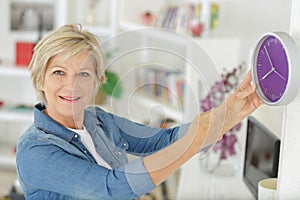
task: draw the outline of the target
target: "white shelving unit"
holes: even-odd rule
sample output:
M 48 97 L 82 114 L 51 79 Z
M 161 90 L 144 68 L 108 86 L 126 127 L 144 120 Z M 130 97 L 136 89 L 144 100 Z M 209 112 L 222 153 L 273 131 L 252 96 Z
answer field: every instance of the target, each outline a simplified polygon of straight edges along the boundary
M 33 106 L 35 99 L 35 94 L 30 82 L 28 69 L 24 67 L 4 66 L 0 66 L 0 100 L 3 101 L 3 107 L 0 108 L 0 168 L 11 169 L 15 169 L 15 155 L 13 151 L 19 137 L 22 133 L 33 121 L 33 110 L 29 109 L 19 108 L 14 107 L 22 105 L 28 106 L 27 105 Z
M 140 46 L 154 46 L 177 52 L 180 50 L 181 60 L 166 56 L 161 56 L 160 61 L 170 67 L 175 67 L 182 72 L 186 82 L 185 94 L 183 100 L 183 104 L 177 107 L 172 107 L 166 103 L 162 102 L 158 99 L 142 96 L 134 93 L 134 89 L 135 85 L 134 76 L 129 76 L 127 73 L 143 63 L 160 60 L 157 57 L 150 55 L 145 52 L 135 57 L 131 57 L 119 65 L 123 68 L 115 71 L 120 72 L 120 76 L 126 89 L 118 111 L 123 115 L 139 122 L 145 122 L 152 121 L 159 117 L 171 118 L 180 123 L 190 122 L 200 111 L 200 101 L 199 96 L 204 95 L 216 79 L 215 74 L 223 72 L 224 69 L 231 70 L 240 64 L 240 54 L 241 42 L 239 38 L 233 37 L 219 36 L 210 37 L 207 35 L 204 37 L 190 37 L 189 35 L 183 36 L 172 31 L 168 32 L 153 32 L 141 31 L 148 27 L 142 23 L 140 17 L 144 11 L 149 10 L 156 14 L 162 5 L 172 2 L 167 0 L 155 1 L 155 6 L 146 1 L 133 2 L 133 0 L 123 0 L 121 5 L 120 26 L 121 30 L 126 31 L 140 30 L 140 36 L 136 38 L 135 43 L 141 42 Z M 187 165 L 182 167 L 180 175 L 179 188 L 171 188 L 177 191 L 177 198 L 181 199 L 194 197 L 193 194 L 189 195 L 189 188 L 185 185 L 190 185 L 189 180 L 194 180 L 188 177 L 200 173 L 200 169 L 195 169 L 194 163 L 190 162 Z M 244 191 L 238 196 L 245 197 L 252 197 L 246 186 L 243 186 Z M 235 183 L 242 184 L 242 177 L 233 177 L 230 181 Z M 204 182 L 209 181 L 211 177 L 205 176 L 198 177 Z M 217 197 L 227 191 L 216 192 Z M 199 198 L 208 196 L 199 194 Z M 195 192 L 199 185 L 195 185 Z M 194 167 L 191 171 L 189 166 Z M 206 82 L 201 81 L 203 77 Z M 192 170 L 197 170 L 195 174 Z M 128 47 L 130 45 L 122 44 Z M 140 47 L 137 44 L 136 48 Z M 157 111 L 155 116 L 154 111 Z M 138 7 L 138 9 L 133 8 Z
M 11 122 L 26 122 L 30 123 L 33 122 L 33 113 L 30 111 L 21 112 L 15 111 L 11 111 L 1 110 L 0 113 L 0 121 Z
M 11 169 L 16 167 L 15 161 L 16 157 L 14 151 L 14 147 L 13 145 L 9 145 L 2 143 L 1 142 L 0 149 L 0 169 Z
M 29 72 L 27 68 L 23 67 L 19 67 L 19 68 L 12 66 L 0 66 L 0 74 L 1 76 L 14 77 L 19 77 L 28 78 L 29 76 Z

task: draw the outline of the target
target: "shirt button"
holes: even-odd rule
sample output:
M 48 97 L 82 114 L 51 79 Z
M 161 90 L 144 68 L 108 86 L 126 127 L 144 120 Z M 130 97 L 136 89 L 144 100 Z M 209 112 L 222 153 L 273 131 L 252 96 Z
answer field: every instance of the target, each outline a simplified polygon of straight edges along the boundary
M 87 153 L 86 149 L 85 151 L 84 149 L 84 153 Z
M 76 138 L 79 136 L 76 134 L 73 136 Z

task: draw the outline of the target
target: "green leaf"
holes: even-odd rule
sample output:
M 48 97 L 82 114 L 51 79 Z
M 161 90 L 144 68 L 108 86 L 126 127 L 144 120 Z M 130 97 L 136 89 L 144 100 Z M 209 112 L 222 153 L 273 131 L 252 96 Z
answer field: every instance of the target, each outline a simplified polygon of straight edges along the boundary
M 107 79 L 106 83 L 102 84 L 100 87 L 101 90 L 104 94 L 109 95 L 116 98 L 120 98 L 122 94 L 123 90 L 121 83 L 117 74 L 113 72 L 109 71 L 106 70 L 105 73 Z

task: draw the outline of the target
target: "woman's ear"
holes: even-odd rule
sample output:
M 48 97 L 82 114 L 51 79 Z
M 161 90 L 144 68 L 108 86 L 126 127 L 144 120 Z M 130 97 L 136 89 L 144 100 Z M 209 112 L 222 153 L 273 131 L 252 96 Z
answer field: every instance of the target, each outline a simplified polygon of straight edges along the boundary
M 38 90 L 44 91 L 44 84 L 42 83 L 41 82 L 38 86 Z

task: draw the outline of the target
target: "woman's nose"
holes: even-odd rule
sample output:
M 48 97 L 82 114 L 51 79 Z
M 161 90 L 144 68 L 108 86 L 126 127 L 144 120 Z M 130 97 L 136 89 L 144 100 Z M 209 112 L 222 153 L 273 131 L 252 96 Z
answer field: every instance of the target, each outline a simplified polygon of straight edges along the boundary
M 77 77 L 75 75 L 72 75 L 68 76 L 65 82 L 65 85 L 68 89 L 73 90 L 75 89 L 76 85 L 78 85 L 77 81 Z

